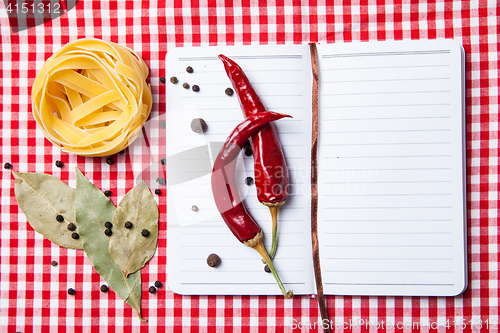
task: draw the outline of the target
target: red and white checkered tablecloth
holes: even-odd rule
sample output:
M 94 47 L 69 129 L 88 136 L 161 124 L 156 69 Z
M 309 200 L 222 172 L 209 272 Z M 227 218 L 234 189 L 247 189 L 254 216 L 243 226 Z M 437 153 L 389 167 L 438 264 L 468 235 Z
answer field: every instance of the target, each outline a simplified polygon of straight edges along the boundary
M 153 179 L 164 171 L 159 161 L 165 152 L 164 129 L 157 125 L 165 113 L 165 87 L 158 79 L 165 74 L 165 53 L 177 46 L 305 43 L 312 42 L 334 43 L 360 41 L 453 38 L 461 42 L 466 52 L 466 126 L 469 287 L 462 295 L 455 297 L 370 297 L 326 296 L 329 314 L 337 332 L 414 332 L 466 332 L 489 328 L 493 332 L 498 330 L 499 262 L 498 206 L 499 198 L 499 120 L 500 8 L 496 1 L 325 0 L 250 0 L 82 1 L 63 16 L 26 30 L 12 32 L 4 1 L 0 2 L 1 51 L 0 56 L 0 162 L 13 164 L 13 170 L 50 173 L 75 187 L 75 166 L 79 167 L 98 188 L 111 190 L 115 204 L 134 186 L 136 178 L 151 178 L 149 185 L 153 189 L 159 186 Z M 166 283 L 166 196 L 159 195 L 160 230 L 157 254 L 142 272 L 143 284 L 142 307 L 147 323 L 141 323 L 131 308 L 112 292 L 103 293 L 98 290 L 103 280 L 94 270 L 83 252 L 59 247 L 33 231 L 16 203 L 11 172 L 1 168 L 0 254 L 0 332 L 115 332 L 214 331 L 259 332 L 292 331 L 300 326 L 306 331 L 320 321 L 316 299 L 306 296 L 297 296 L 289 302 L 278 296 L 182 296 L 174 294 L 164 287 L 155 294 L 148 293 L 148 287 L 158 280 Z M 38 69 L 48 57 L 66 43 L 83 37 L 95 37 L 120 43 L 137 51 L 149 65 L 154 104 L 150 121 L 145 132 L 146 136 L 124 154 L 115 156 L 116 164 L 108 165 L 104 158 L 85 158 L 63 153 L 43 137 L 31 114 L 31 87 Z M 66 294 L 69 287 L 78 291 L 74 296 Z M 56 159 L 64 162 L 62 169 L 55 166 Z M 59 266 L 50 266 L 54 259 Z

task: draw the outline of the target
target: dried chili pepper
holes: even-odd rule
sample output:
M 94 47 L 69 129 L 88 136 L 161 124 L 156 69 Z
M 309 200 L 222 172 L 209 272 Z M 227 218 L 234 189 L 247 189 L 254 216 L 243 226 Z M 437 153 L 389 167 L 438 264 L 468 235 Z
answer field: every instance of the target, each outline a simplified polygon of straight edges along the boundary
M 248 117 L 233 130 L 225 142 L 214 163 L 211 179 L 212 189 L 213 194 L 216 205 L 225 223 L 240 242 L 255 249 L 263 258 L 269 266 L 283 294 L 287 298 L 293 298 L 293 292 L 285 289 L 268 254 L 263 245 L 263 233 L 260 227 L 248 211 L 245 204 L 240 198 L 234 176 L 236 163 L 236 159 L 242 148 L 251 135 L 264 125 L 287 116 L 280 114 L 266 111 Z
M 279 207 L 286 202 L 289 189 L 289 177 L 286 162 L 274 124 L 271 123 L 264 126 L 257 132 L 252 135 L 250 143 L 254 158 L 255 185 L 256 184 L 258 200 L 264 205 L 269 207 L 272 218 L 272 246 L 269 255 L 272 260 L 276 254 L 277 242 L 277 232 L 278 228 L 277 219 Z M 222 61 L 226 72 L 233 86 L 237 93 L 241 108 L 246 117 L 266 111 L 266 108 L 253 88 L 249 80 L 239 65 L 229 58 L 221 54 L 219 57 Z

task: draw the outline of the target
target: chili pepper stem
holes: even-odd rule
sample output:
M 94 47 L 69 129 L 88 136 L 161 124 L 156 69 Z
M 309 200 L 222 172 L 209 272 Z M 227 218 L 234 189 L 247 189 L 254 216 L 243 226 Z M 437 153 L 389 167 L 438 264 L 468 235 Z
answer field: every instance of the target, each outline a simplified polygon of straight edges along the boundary
M 272 219 L 272 241 L 271 250 L 269 254 L 271 260 L 273 260 L 275 256 L 277 248 L 277 240 L 278 222 L 277 218 L 279 209 L 279 205 L 275 207 L 269 207 L 271 213 Z
M 244 244 L 256 250 L 262 257 L 266 262 L 274 277 L 285 298 L 293 298 L 294 295 L 292 290 L 286 291 L 285 287 L 280 279 L 278 274 L 263 244 L 262 237 L 263 239 L 263 233 L 261 230 L 254 238 L 244 242 Z
M 269 208 L 271 214 L 272 220 L 272 240 L 271 249 L 269 253 L 269 256 L 271 260 L 273 260 L 276 254 L 277 248 L 277 242 L 278 220 L 278 214 L 279 208 L 286 202 L 284 201 L 278 203 L 274 203 L 262 202 L 262 203 Z

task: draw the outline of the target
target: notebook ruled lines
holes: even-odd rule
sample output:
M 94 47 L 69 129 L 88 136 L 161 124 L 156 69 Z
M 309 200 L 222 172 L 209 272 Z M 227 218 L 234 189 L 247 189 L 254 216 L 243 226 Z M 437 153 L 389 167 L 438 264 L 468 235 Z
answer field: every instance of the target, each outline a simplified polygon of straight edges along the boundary
M 404 56 L 427 55 L 450 54 L 450 50 L 442 49 L 444 50 L 429 50 L 423 51 L 419 50 L 403 51 L 396 51 L 390 52 L 386 51 L 370 52 L 357 53 L 359 52 L 350 53 L 326 54 L 322 55 L 321 58 L 325 59 L 338 58 L 345 58 L 368 57 L 389 57 L 393 58 L 395 56 Z
M 280 274 L 281 280 L 297 293 L 308 293 L 312 286 L 312 276 L 309 264 L 310 243 L 308 235 L 310 231 L 304 221 L 308 215 L 308 193 L 299 193 L 309 178 L 301 174 L 302 166 L 308 164 L 310 129 L 304 125 L 310 123 L 308 93 L 309 68 L 308 47 L 298 54 L 293 46 L 288 53 L 286 48 L 268 48 L 268 53 L 247 52 L 248 48 L 229 48 L 225 49 L 195 48 L 189 54 L 180 49 L 178 56 L 169 59 L 167 69 L 180 80 L 177 85 L 167 84 L 167 119 L 168 126 L 167 137 L 167 154 L 178 147 L 179 141 L 188 142 L 194 146 L 204 146 L 210 167 L 223 144 L 236 125 L 244 120 L 236 91 L 226 74 L 222 62 L 216 57 L 220 53 L 227 55 L 241 66 L 260 98 L 268 110 L 288 114 L 294 117 L 276 121 L 275 125 L 289 168 L 291 190 L 297 191 L 296 195 L 280 208 L 279 248 L 273 262 Z M 266 273 L 260 256 L 257 252 L 238 241 L 225 224 L 215 206 L 210 184 L 211 168 L 208 173 L 195 179 L 168 187 L 168 232 L 169 280 L 174 291 L 189 294 L 280 294 L 273 276 Z M 247 176 L 255 179 L 252 156 L 247 156 L 242 152 L 237 163 L 235 176 L 240 195 L 254 219 L 258 222 L 264 233 L 264 244 L 267 250 L 271 247 L 272 224 L 269 209 L 258 201 L 255 181 L 247 186 L 244 181 Z M 175 170 L 167 167 L 167 181 L 188 175 L 196 176 L 198 169 L 204 168 L 195 161 L 202 156 L 194 156 L 190 166 Z M 208 129 L 203 133 L 193 133 L 190 128 L 191 119 L 200 117 L 205 120 Z M 215 269 L 208 266 L 205 260 L 210 253 L 216 253 L 221 259 L 221 265 Z M 184 82 L 198 85 L 201 89 L 196 93 L 181 86 Z M 226 95 L 225 90 L 230 87 L 234 90 L 231 96 Z M 185 68 L 189 65 L 194 69 L 193 73 L 186 73 Z M 193 204 L 199 206 L 196 212 L 190 211 Z
M 424 154 L 420 155 L 371 155 L 359 156 L 361 155 L 355 156 L 342 156 L 343 159 L 361 159 L 380 158 L 378 159 L 387 158 L 401 159 L 408 158 L 421 158 L 425 157 L 430 158 L 436 158 L 451 157 L 451 155 L 447 154 L 441 154 L 433 155 Z M 336 156 L 326 156 L 325 159 L 337 159 L 340 157 Z
M 373 247 L 382 248 L 386 247 L 395 248 L 406 248 L 410 247 L 419 248 L 432 248 L 447 247 L 445 248 L 453 247 L 453 245 L 383 245 L 379 244 L 373 245 L 358 245 L 360 244 L 352 245 L 334 245 L 329 244 L 324 246 L 327 247 L 344 248 L 348 248 L 357 247 L 355 248 L 362 247 Z
M 392 193 L 387 194 L 383 193 L 379 193 L 371 194 L 364 193 L 362 194 L 349 194 L 349 196 L 365 196 L 363 197 L 370 196 L 392 197 L 407 196 L 449 196 L 453 194 L 449 193 L 396 193 L 398 194 Z M 346 195 L 344 194 L 325 194 L 325 196 L 330 197 L 343 197 Z
M 447 223 L 453 221 L 450 219 L 427 219 L 429 220 L 421 219 L 407 219 L 401 218 L 403 219 L 386 219 L 382 220 L 368 219 L 324 219 L 325 222 L 340 223 L 357 223 L 355 222 L 364 223 L 372 223 L 376 224 L 381 223 L 386 223 L 397 222 L 398 224 L 402 222 L 415 223 L 423 223 L 427 222 L 430 223 L 443 222 Z
M 389 257 L 390 258 L 372 257 L 325 257 L 322 259 L 329 260 L 359 260 L 370 261 L 374 260 L 381 261 L 387 260 L 391 261 L 395 260 L 406 261 L 418 261 L 422 260 L 429 261 L 451 261 L 455 258 L 449 257 L 450 258 L 430 257 L 397 257 L 393 258 Z M 387 270 L 383 271 L 377 270 L 380 272 L 387 272 Z
M 453 271 L 441 271 L 439 270 L 433 271 L 407 270 L 390 270 L 392 271 L 387 271 L 383 273 L 419 273 L 423 274 L 428 273 L 453 273 Z M 341 273 L 380 273 L 379 271 L 359 270 L 348 270 L 344 271 L 336 270 L 325 270 L 326 272 Z
M 424 103 L 418 102 L 420 103 L 409 103 L 387 104 L 379 104 L 361 105 L 357 104 L 359 103 L 355 103 L 348 105 L 328 105 L 322 106 L 322 109 L 326 109 L 353 108 L 390 108 L 394 107 L 398 108 L 405 107 L 427 107 L 444 106 L 448 106 L 452 104 L 448 103 Z
M 396 145 L 447 145 L 451 144 L 451 141 L 444 141 L 442 142 L 392 142 L 370 143 L 332 143 L 330 144 L 326 143 L 322 146 L 340 147 L 338 146 L 357 146 L 361 145 L 366 146 L 382 146 L 389 145 L 387 146 Z
M 325 285 L 329 285 L 350 286 L 454 286 L 454 284 L 450 283 L 440 283 L 442 284 L 436 283 L 340 283 L 326 282 Z
M 424 90 L 420 91 L 388 91 L 372 92 L 368 91 L 364 92 L 360 92 L 338 93 L 332 93 L 321 95 L 324 96 L 348 96 L 371 95 L 382 95 L 405 94 L 439 94 L 448 93 L 451 91 L 447 90 Z M 367 82 L 373 82 L 371 81 L 364 81 Z M 377 81 L 372 81 L 375 82 Z
M 319 65 L 323 69 L 320 75 L 320 117 L 319 180 L 319 201 L 321 260 L 326 291 L 334 293 L 340 288 L 365 286 L 368 294 L 380 293 L 387 288 L 408 287 L 454 287 L 453 279 L 458 275 L 456 251 L 457 229 L 451 227 L 454 220 L 448 218 L 456 208 L 457 200 L 463 193 L 456 193 L 456 167 L 457 145 L 455 125 L 457 114 L 454 106 L 460 93 L 454 84 L 454 68 L 450 63 L 451 50 L 443 49 L 413 50 L 365 52 L 360 51 L 331 53 L 324 49 Z M 426 261 L 426 269 L 415 269 L 415 261 Z
M 423 235 L 434 235 L 439 234 L 446 235 L 450 235 L 453 233 L 449 232 L 329 232 L 324 234 L 335 235 L 402 235 L 411 234 L 416 235 L 414 234 Z
M 322 272 L 325 294 L 355 295 L 456 295 L 465 284 L 464 230 L 463 147 L 462 55 L 456 43 L 429 41 L 318 44 L 319 78 L 318 189 L 318 228 Z M 180 84 L 167 84 L 167 157 L 185 158 L 186 167 L 177 168 L 177 174 L 172 176 L 167 162 L 168 277 L 173 291 L 183 294 L 252 294 L 281 294 L 271 274 L 265 274 L 259 255 L 235 239 L 215 208 L 210 189 L 211 164 L 229 133 L 243 118 L 237 96 L 225 95 L 225 89 L 232 86 L 217 56 L 221 53 L 233 58 L 243 69 L 268 110 L 292 115 L 294 119 L 281 119 L 275 125 L 288 163 L 291 193 L 279 212 L 279 247 L 274 263 L 283 282 L 298 294 L 314 294 L 314 277 L 311 260 L 310 217 L 311 68 L 308 45 L 265 46 L 174 49 L 167 54 L 167 77 L 176 75 Z M 246 185 L 244 179 L 253 175 L 253 157 L 242 154 L 237 163 L 236 182 L 249 210 L 264 231 L 266 249 L 271 246 L 269 209 L 257 200 L 256 184 Z M 194 134 L 190 128 L 190 120 L 202 117 L 208 124 L 206 133 Z M 218 253 L 223 263 L 216 269 L 207 266 L 206 259 L 209 253 Z M 198 92 L 182 88 L 183 82 L 200 85 Z M 191 149 L 201 155 L 183 155 L 183 151 Z M 186 73 L 186 66 L 193 66 L 194 73 Z M 195 204 L 199 209 L 195 212 L 190 209 Z
M 369 66 L 344 67 L 332 68 L 328 68 L 322 69 L 322 72 L 329 71 L 341 71 L 366 70 L 370 70 L 374 69 L 378 70 L 383 69 L 396 69 L 415 68 L 419 69 L 420 68 L 448 68 L 451 66 L 448 64 L 440 64 L 428 65 L 430 64 L 415 65 L 407 64 L 407 63 L 402 66 L 387 65 Z
M 400 133 L 405 132 L 403 133 L 420 132 L 448 132 L 452 130 L 448 128 L 443 128 L 441 129 L 391 129 L 379 130 L 375 129 L 359 130 L 347 130 L 349 131 L 342 130 L 338 130 L 332 131 L 326 130 L 321 133 L 328 134 L 347 134 L 370 133 Z
M 406 181 L 397 181 L 393 180 L 395 181 L 360 181 L 356 182 L 352 181 L 334 181 L 336 182 L 330 181 L 325 182 L 323 183 L 327 185 L 338 184 L 390 184 L 401 184 L 422 183 L 451 183 L 451 180 L 430 180 L 424 181 L 426 180 Z
M 399 82 L 425 81 L 445 80 L 449 80 L 452 78 L 448 77 L 423 77 L 421 78 L 385 78 L 369 79 L 347 80 L 339 80 L 327 81 L 323 81 L 323 84 L 338 84 L 338 83 L 342 84 L 349 83 L 372 82 L 390 82 L 394 81 Z M 375 68 L 372 69 L 376 69 L 376 66 Z

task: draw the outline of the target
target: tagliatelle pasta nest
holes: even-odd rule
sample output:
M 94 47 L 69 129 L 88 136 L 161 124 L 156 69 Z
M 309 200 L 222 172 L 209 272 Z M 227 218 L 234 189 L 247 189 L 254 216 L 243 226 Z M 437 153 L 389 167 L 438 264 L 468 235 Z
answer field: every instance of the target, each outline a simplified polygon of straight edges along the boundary
M 152 97 L 150 87 L 146 80 L 149 73 L 147 65 L 133 50 L 115 43 L 94 39 L 81 39 L 67 44 L 49 58 L 40 69 L 32 87 L 32 105 L 34 117 L 48 140 L 57 145 L 64 151 L 84 156 L 108 156 L 121 151 L 136 139 L 149 115 L 152 105 Z

